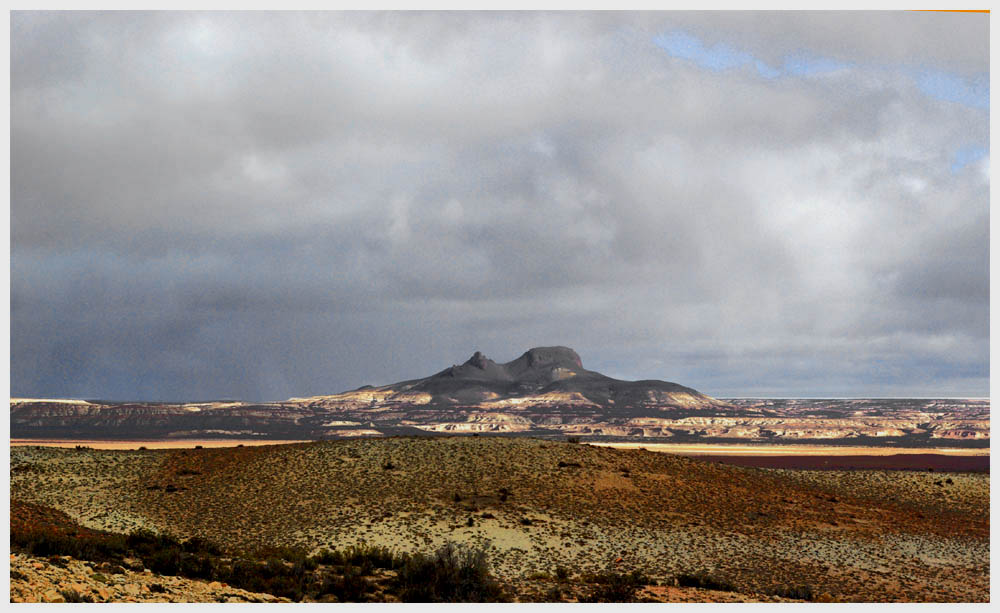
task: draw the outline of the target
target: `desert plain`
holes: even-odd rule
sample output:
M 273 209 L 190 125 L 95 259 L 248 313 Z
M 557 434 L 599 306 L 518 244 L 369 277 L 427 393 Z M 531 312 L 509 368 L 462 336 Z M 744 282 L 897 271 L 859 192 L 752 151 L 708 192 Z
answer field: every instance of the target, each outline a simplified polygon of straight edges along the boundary
M 167 534 L 181 543 L 211 541 L 224 565 L 253 551 L 261 563 L 311 566 L 342 583 L 364 569 L 372 589 L 353 593 L 356 600 L 395 601 L 414 596 L 400 587 L 401 563 L 328 566 L 321 562 L 337 551 L 377 551 L 403 555 L 431 554 L 450 544 L 464 551 L 478 551 L 495 587 L 489 599 L 517 601 L 705 601 L 977 602 L 989 600 L 989 473 L 943 472 L 932 470 L 812 470 L 745 467 L 667 453 L 528 438 L 463 436 L 459 437 L 396 437 L 218 448 L 128 449 L 62 448 L 28 445 L 10 447 L 12 518 L 52 514 L 55 531 L 122 535 L 142 531 Z M 352 593 L 316 589 L 237 592 L 240 586 L 214 580 L 214 589 L 171 588 L 170 578 L 155 582 L 160 592 L 142 588 L 156 572 L 150 558 L 130 558 L 117 575 L 87 571 L 64 580 L 56 576 L 80 560 L 33 555 L 14 546 L 11 600 L 65 599 L 75 593 L 92 600 L 338 600 Z

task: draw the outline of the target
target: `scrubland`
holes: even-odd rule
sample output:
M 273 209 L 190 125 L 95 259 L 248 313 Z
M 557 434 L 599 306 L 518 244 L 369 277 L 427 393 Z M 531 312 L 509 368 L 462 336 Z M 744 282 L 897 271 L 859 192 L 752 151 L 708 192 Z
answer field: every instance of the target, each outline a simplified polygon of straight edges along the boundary
M 31 503 L 65 512 L 67 519 L 89 529 L 124 534 L 139 530 L 168 535 L 182 543 L 195 537 L 216 544 L 224 561 L 263 548 L 284 548 L 289 566 L 315 559 L 322 574 L 324 551 L 383 551 L 397 561 L 371 566 L 373 591 L 360 593 L 359 600 L 421 599 L 399 586 L 399 569 L 452 543 L 462 552 L 482 552 L 482 570 L 497 582 L 498 590 L 471 598 L 525 601 L 591 600 L 740 601 L 800 600 L 969 602 L 989 600 L 989 474 L 900 471 L 805 471 L 744 468 L 666 454 L 541 440 L 484 437 L 416 438 L 405 437 L 241 448 L 132 451 L 22 447 L 11 448 L 11 497 L 14 504 Z M 287 594 L 292 600 L 329 598 L 305 589 Z M 346 577 L 343 564 L 329 576 Z

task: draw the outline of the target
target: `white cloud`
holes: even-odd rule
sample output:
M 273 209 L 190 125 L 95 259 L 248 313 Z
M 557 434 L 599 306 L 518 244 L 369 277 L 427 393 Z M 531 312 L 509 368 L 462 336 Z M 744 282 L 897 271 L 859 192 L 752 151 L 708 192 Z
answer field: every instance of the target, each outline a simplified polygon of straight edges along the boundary
M 623 376 L 669 378 L 719 395 L 766 388 L 779 395 L 915 387 L 981 396 L 988 378 L 988 156 L 952 173 L 955 149 L 987 139 L 988 112 L 927 96 L 901 67 L 911 63 L 972 78 L 988 69 L 987 30 L 977 20 L 873 14 L 508 13 L 472 14 L 334 13 L 320 17 L 285 14 L 15 13 L 12 19 L 12 389 L 20 395 L 73 395 L 96 386 L 119 398 L 191 389 L 190 397 L 281 397 L 325 392 L 426 374 L 477 349 L 507 360 L 533 345 L 566 344 L 579 350 L 587 366 Z M 816 78 L 764 78 L 752 67 L 716 72 L 668 56 L 652 39 L 667 30 L 691 31 L 709 46 L 723 42 L 776 66 L 802 50 L 846 65 Z M 139 373 L 136 355 L 158 356 Z

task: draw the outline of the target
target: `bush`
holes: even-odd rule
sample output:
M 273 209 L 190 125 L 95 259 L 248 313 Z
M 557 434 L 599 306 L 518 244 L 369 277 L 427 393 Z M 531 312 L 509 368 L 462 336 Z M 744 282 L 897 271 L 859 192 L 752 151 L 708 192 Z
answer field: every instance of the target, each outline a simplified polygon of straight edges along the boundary
M 320 564 L 329 565 L 344 565 L 344 555 L 339 551 L 331 551 L 328 549 L 324 548 L 317 554 L 310 558 Z
M 723 591 L 736 591 L 736 588 L 729 582 L 709 574 L 705 571 L 701 571 L 692 574 L 686 573 L 676 576 L 677 584 L 682 587 L 693 587 Z
M 328 595 L 342 601 L 371 601 L 378 587 L 370 577 L 376 568 L 398 571 L 390 586 L 405 601 L 442 602 L 481 602 L 504 601 L 501 587 L 490 575 L 482 552 L 446 546 L 433 555 L 395 554 L 388 547 L 354 546 L 342 551 L 322 550 L 312 557 L 299 547 L 264 547 L 252 552 L 225 551 L 207 539 L 195 537 L 182 541 L 168 534 L 159 534 L 149 530 L 137 530 L 127 535 L 87 529 L 74 522 L 62 512 L 38 505 L 11 503 L 11 548 L 42 557 L 54 556 L 51 563 L 64 564 L 59 555 L 102 563 L 91 577 L 96 582 L 113 583 L 104 573 L 126 572 L 120 567 L 131 557 L 158 574 L 175 575 L 227 583 L 235 588 L 267 593 L 297 601 L 307 597 L 316 600 Z
M 792 587 L 786 586 L 781 586 L 770 590 L 770 593 L 780 597 L 799 600 L 812 601 L 816 598 L 811 587 L 807 586 L 796 586 Z
M 402 565 L 404 561 L 402 557 L 395 554 L 387 547 L 373 546 L 352 546 L 343 553 L 343 557 L 344 563 L 359 566 L 366 566 L 370 569 L 371 568 L 394 569 Z
M 599 602 L 612 603 L 632 602 L 636 600 L 636 593 L 639 588 L 650 583 L 650 579 L 639 571 L 633 571 L 627 574 L 609 573 L 598 575 L 591 575 L 587 577 L 588 582 L 597 584 L 590 594 L 582 598 L 581 602 L 601 603 Z
M 460 549 L 449 542 L 431 556 L 418 554 L 411 556 L 399 569 L 394 585 L 402 602 L 503 602 L 507 600 L 498 582 L 490 575 L 484 554 L 481 550 Z
M 360 602 L 366 600 L 366 595 L 376 590 L 373 583 L 365 577 L 361 571 L 351 566 L 347 566 L 340 577 L 329 576 L 321 588 L 321 594 L 333 594 L 340 602 Z
M 184 541 L 183 546 L 183 551 L 191 553 L 204 553 L 216 556 L 222 555 L 221 549 L 215 543 L 203 538 L 195 536 Z

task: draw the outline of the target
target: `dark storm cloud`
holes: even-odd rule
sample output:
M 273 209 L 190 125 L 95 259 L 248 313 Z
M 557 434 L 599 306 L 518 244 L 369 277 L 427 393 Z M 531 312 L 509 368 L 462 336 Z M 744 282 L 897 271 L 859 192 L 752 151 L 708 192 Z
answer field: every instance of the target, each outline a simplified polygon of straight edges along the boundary
M 577 348 L 587 366 L 623 378 L 668 378 L 717 395 L 762 394 L 828 395 L 985 394 L 988 384 L 988 157 L 956 168 L 956 152 L 987 145 L 988 113 L 964 92 L 948 92 L 989 74 L 987 20 L 975 15 L 808 13 L 519 14 L 30 13 L 12 14 L 11 382 L 13 394 L 164 399 L 227 397 L 277 399 L 423 376 L 479 350 L 505 361 L 534 345 L 563 344 Z M 673 54 L 653 41 L 671 31 L 787 71 L 774 78 L 748 63 L 717 70 Z M 930 91 L 919 71 L 947 75 Z

